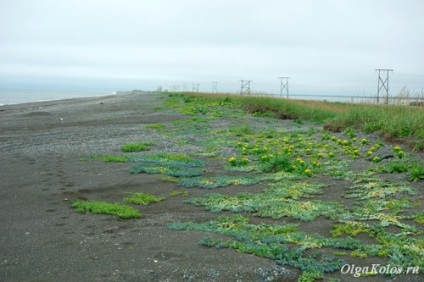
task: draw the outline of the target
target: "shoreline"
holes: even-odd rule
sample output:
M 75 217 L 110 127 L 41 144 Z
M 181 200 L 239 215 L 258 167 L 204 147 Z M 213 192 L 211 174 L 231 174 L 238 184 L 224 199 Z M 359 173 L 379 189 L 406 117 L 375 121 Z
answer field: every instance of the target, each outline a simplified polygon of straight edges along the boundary
M 121 96 L 130 95 L 140 95 L 152 93 L 153 92 L 141 91 L 136 92 L 132 91 L 116 91 L 111 94 L 88 96 L 74 97 L 53 99 L 36 101 L 32 101 L 20 103 L 4 104 L 0 104 L 0 113 L 10 110 L 19 110 L 19 108 L 25 109 L 28 108 L 44 107 L 49 106 L 64 104 L 81 103 L 100 100 L 104 99 L 106 100 L 114 98 Z
M 108 97 L 109 96 L 130 94 L 134 94 L 151 93 L 147 91 L 134 90 L 126 91 L 99 91 L 95 90 L 79 91 L 54 90 L 45 90 L 45 91 L 59 93 L 64 92 L 73 93 L 68 97 L 66 94 L 65 97 L 53 98 L 41 99 L 37 100 L 29 101 L 7 103 L 5 102 L 0 103 L 0 107 L 20 105 L 40 103 L 51 102 L 65 100 L 75 99 L 94 98 Z M 15 92 L 16 91 L 20 92 L 21 91 L 29 93 L 33 91 L 36 92 L 45 92 L 42 90 L 27 90 L 13 89 L 9 91 Z M 0 97 L 2 91 L 6 92 L 9 90 L 0 89 Z M 19 96 L 19 93 L 15 94 Z M 60 94 L 56 95 L 60 97 Z

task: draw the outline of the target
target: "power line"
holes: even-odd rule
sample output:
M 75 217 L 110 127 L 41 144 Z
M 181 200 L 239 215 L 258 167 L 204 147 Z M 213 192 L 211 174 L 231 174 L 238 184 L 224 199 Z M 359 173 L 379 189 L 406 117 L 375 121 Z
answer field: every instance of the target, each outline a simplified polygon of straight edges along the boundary
M 377 69 L 374 71 L 378 72 L 378 79 L 377 98 L 377 104 L 379 104 L 380 91 L 381 92 L 383 92 L 384 89 L 386 93 L 385 100 L 385 104 L 388 104 L 389 90 L 389 73 L 394 71 L 392 70 L 394 69 Z M 381 72 L 386 72 L 386 77 L 384 81 L 381 75 Z

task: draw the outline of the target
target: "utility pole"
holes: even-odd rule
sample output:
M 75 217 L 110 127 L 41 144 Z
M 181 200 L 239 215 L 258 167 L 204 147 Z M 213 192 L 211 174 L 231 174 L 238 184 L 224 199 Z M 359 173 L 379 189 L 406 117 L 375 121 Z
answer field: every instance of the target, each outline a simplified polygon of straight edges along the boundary
M 277 78 L 280 79 L 280 93 L 281 97 L 283 97 L 283 93 L 285 89 L 285 91 L 287 96 L 287 99 L 289 99 L 289 92 L 288 79 L 291 77 L 281 77 Z
M 187 83 L 183 83 L 183 92 L 186 92 L 187 90 Z
M 240 94 L 243 95 L 244 93 L 249 94 L 251 94 L 250 86 L 251 80 L 241 80 L 241 89 Z
M 212 94 L 214 94 L 218 93 L 218 89 L 217 91 L 218 87 L 218 82 L 212 82 Z
M 377 98 L 377 104 L 379 104 L 380 91 L 382 93 L 383 93 L 385 89 L 386 95 L 385 100 L 385 104 L 388 104 L 389 92 L 389 73 L 394 71 L 392 70 L 394 69 L 377 69 L 374 71 L 378 72 L 378 79 Z M 381 75 L 381 72 L 386 72 L 386 77 L 384 81 Z

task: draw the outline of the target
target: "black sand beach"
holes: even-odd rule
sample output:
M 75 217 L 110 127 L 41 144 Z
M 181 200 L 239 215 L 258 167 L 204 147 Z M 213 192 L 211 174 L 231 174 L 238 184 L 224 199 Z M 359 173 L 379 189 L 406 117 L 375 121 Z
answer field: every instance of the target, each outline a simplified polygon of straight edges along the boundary
M 104 215 L 89 216 L 77 213 L 71 206 L 72 201 L 79 199 L 101 199 L 109 201 L 119 201 L 125 193 L 143 187 L 143 191 L 167 196 L 174 188 L 172 183 L 157 181 L 157 176 L 144 174 L 129 175 L 128 164 L 115 163 L 106 165 L 99 161 L 81 161 L 81 159 L 94 155 L 119 154 L 121 146 L 126 143 L 149 139 L 154 141 L 162 137 L 144 129 L 146 124 L 171 122 L 185 117 L 169 110 L 155 111 L 154 108 L 162 106 L 162 96 L 152 93 L 145 93 L 141 95 L 121 95 L 26 104 L 0 107 L 0 226 L 0 281 L 295 281 L 299 271 L 289 271 L 269 260 L 251 255 L 241 255 L 235 251 L 226 249 L 219 250 L 201 247 L 198 242 L 205 234 L 185 231 L 176 232 L 168 229 L 167 225 L 173 222 L 205 221 L 216 216 L 199 208 L 182 204 L 182 199 L 177 197 L 143 209 L 144 217 L 138 220 L 123 220 Z M 165 141 L 155 150 L 172 151 Z M 192 189 L 189 194 L 195 196 L 206 192 L 198 189 Z

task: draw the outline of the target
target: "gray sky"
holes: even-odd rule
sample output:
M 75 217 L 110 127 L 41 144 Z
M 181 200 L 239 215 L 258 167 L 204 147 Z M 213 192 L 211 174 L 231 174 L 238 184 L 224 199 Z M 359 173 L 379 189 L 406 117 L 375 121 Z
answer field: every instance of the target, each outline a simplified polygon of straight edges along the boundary
M 191 90 L 191 83 L 200 83 L 200 91 L 211 91 L 211 81 L 219 81 L 218 90 L 231 92 L 240 90 L 240 79 L 252 79 L 252 91 L 279 92 L 278 76 L 291 76 L 289 83 L 291 93 L 305 94 L 374 95 L 377 87 L 376 68 L 394 68 L 390 81 L 391 94 L 395 94 L 403 85 L 414 91 L 424 88 L 424 0 L 334 0 L 260 1 L 198 0 L 0 0 L 0 87 L 71 86 L 123 89 L 156 89 L 157 85 L 168 89 L 173 85 L 186 83 Z

